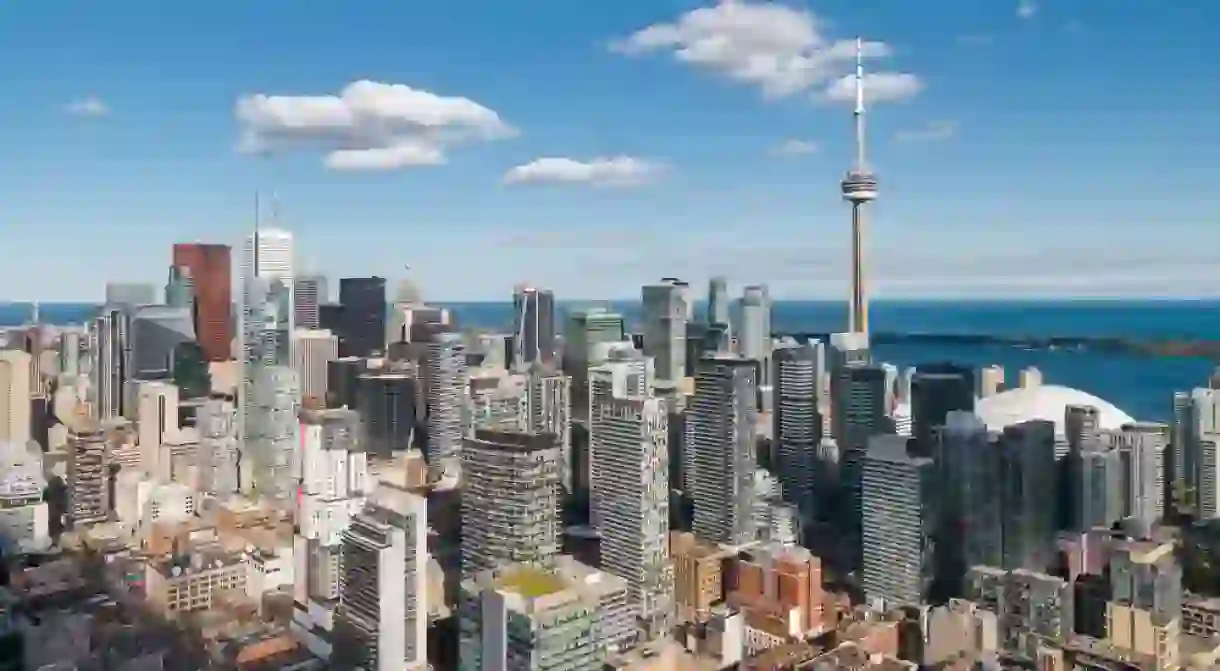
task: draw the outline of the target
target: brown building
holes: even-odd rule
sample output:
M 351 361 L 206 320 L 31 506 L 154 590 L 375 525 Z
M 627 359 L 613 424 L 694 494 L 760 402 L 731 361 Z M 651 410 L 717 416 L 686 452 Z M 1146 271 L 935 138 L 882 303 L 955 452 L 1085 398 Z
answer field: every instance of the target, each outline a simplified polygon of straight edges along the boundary
M 231 247 L 221 244 L 199 243 L 176 243 L 173 248 L 173 265 L 188 267 L 193 281 L 193 289 L 195 305 L 194 325 L 197 338 L 207 361 L 225 361 L 231 359 L 231 344 L 233 336 L 231 321 Z
M 822 584 L 822 568 L 820 559 L 803 548 L 774 544 L 753 548 L 742 552 L 729 563 L 727 584 L 729 592 L 728 602 L 742 611 L 753 626 L 798 640 L 807 636 L 821 634 L 827 627 L 824 612 L 826 596 Z
M 701 542 L 691 533 L 671 532 L 669 537 L 670 553 L 674 568 L 674 600 L 677 618 L 681 622 L 702 622 L 710 618 L 712 607 L 724 601 L 724 564 L 729 555 L 715 546 Z

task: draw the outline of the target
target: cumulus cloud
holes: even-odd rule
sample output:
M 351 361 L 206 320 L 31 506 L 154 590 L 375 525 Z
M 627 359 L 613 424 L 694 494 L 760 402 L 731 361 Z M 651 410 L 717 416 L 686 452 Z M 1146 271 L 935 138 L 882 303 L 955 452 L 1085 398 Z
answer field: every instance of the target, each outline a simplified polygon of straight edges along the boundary
M 110 107 L 102 100 L 95 96 L 89 96 L 69 103 L 65 108 L 68 113 L 76 116 L 87 117 L 101 117 L 110 114 Z
M 901 142 L 924 142 L 944 140 L 953 137 L 957 130 L 957 123 L 951 120 L 936 120 L 930 122 L 921 128 L 899 131 L 894 138 Z
M 825 34 L 823 22 L 812 13 L 773 2 L 757 2 L 750 0 L 723 0 L 716 5 L 688 11 L 670 22 L 653 24 L 624 38 L 611 41 L 610 50 L 630 56 L 668 51 L 677 61 L 717 73 L 739 82 L 759 86 L 766 97 L 779 98 L 809 92 L 823 87 L 854 66 L 856 47 L 855 40 L 832 38 Z M 888 56 L 891 50 L 885 43 L 865 41 L 862 52 L 867 59 Z M 914 77 L 880 72 L 889 77 Z
M 298 148 L 319 148 L 327 153 L 323 164 L 335 170 L 385 170 L 443 164 L 447 148 L 466 142 L 492 140 L 516 135 L 516 131 L 494 111 L 468 98 L 457 96 L 444 96 L 403 85 L 361 80 L 347 85 L 336 95 L 280 95 L 254 94 L 241 97 L 236 103 L 235 115 L 240 127 L 239 151 L 259 153 Z
M 878 73 L 866 73 L 863 78 L 864 98 L 867 103 L 896 102 L 908 99 L 919 93 L 923 87 L 922 81 L 913 74 L 880 72 Z M 827 86 L 823 94 L 824 99 L 831 102 L 855 103 L 855 74 L 848 74 L 837 79 Z
M 789 139 L 772 148 L 770 153 L 774 156 L 786 156 L 805 155 L 815 153 L 819 150 L 819 144 L 808 140 L 794 139 Z
M 509 184 L 557 183 L 572 184 L 586 184 L 596 186 L 637 186 L 655 179 L 662 171 L 661 165 L 653 162 L 629 156 L 600 157 L 585 161 L 556 157 L 544 157 L 512 168 L 504 175 L 504 183 Z
M 1034 0 L 1019 0 L 1016 11 L 1018 17 L 1022 19 L 1031 19 L 1037 14 L 1038 6 Z

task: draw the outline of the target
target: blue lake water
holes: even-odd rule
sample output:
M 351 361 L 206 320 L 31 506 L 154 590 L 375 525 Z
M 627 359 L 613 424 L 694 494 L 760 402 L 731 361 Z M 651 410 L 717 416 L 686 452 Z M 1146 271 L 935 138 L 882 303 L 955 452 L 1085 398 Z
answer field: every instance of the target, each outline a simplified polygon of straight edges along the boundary
M 1043 301 L 997 302 L 881 301 L 871 305 L 871 328 L 878 332 L 978 333 L 1018 336 L 1108 336 L 1138 339 L 1220 339 L 1220 301 Z M 875 358 L 902 366 L 949 359 L 970 366 L 998 364 L 1006 368 L 1010 382 L 1015 382 L 1018 370 L 1031 365 L 1041 369 L 1047 382 L 1079 388 L 1106 399 L 1140 419 L 1164 421 L 1171 416 L 1172 392 L 1204 385 L 1217 363 L 1201 358 L 1152 357 L 1068 351 L 1027 351 L 1004 346 L 979 346 L 900 344 L 876 346 Z M 846 320 L 843 302 L 779 301 L 774 306 L 773 327 L 779 331 L 833 332 L 843 329 Z M 461 326 L 498 329 L 511 324 L 512 308 L 509 303 L 441 303 L 453 310 Z M 81 304 L 42 304 L 41 320 L 53 324 L 83 323 L 95 312 L 97 306 Z M 0 326 L 20 325 L 30 318 L 29 304 L 0 304 Z M 638 321 L 639 305 L 634 302 L 608 302 L 600 304 L 622 312 L 630 325 Z M 577 305 L 560 305 L 560 311 Z

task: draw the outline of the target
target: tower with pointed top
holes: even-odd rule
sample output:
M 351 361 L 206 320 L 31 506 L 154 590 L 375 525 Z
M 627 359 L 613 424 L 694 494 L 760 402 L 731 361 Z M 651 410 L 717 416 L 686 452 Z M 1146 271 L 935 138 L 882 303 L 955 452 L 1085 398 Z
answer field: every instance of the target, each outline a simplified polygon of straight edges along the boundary
M 848 332 L 868 334 L 869 330 L 865 256 L 866 225 L 865 204 L 877 198 L 878 181 L 875 174 L 866 166 L 865 151 L 863 41 L 857 37 L 856 44 L 856 70 L 855 81 L 856 103 L 854 112 L 856 157 L 854 166 L 848 171 L 841 183 L 843 198 L 852 204 L 851 280 L 851 289 Z

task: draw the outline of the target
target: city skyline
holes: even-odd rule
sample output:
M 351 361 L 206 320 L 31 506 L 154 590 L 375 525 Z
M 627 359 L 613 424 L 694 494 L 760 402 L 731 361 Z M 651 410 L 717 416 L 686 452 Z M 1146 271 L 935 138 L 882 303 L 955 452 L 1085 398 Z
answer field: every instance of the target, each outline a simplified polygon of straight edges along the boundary
M 558 299 L 637 297 L 639 285 L 674 274 L 698 286 L 717 273 L 743 284 L 765 282 L 777 298 L 847 299 L 849 238 L 835 185 L 851 158 L 850 101 L 841 86 L 855 55 L 839 46 L 863 34 L 879 93 L 870 110 L 870 163 L 884 178 L 885 197 L 870 221 L 870 279 L 876 298 L 939 297 L 1215 295 L 1215 201 L 1199 168 L 1220 137 L 1199 112 L 1220 90 L 1208 74 L 1205 26 L 1218 9 L 1092 6 L 1044 2 L 1020 12 L 1015 1 L 925 18 L 854 8 L 843 2 L 766 4 L 739 1 L 730 5 L 616 3 L 614 10 L 557 6 L 524 13 L 489 4 L 460 16 L 429 7 L 356 13 L 331 7 L 299 18 L 228 2 L 183 10 L 181 18 L 149 12 L 132 21 L 87 8 L 67 18 L 36 4 L 10 9 L 0 53 L 27 70 L 8 85 L 16 105 L 0 135 L 5 186 L 0 188 L 0 229 L 11 244 L 0 268 L 8 300 L 97 300 L 104 281 L 161 281 L 175 241 L 237 245 L 253 224 L 252 192 L 281 194 L 281 225 L 299 238 L 299 268 L 339 276 L 396 275 L 407 262 L 428 296 L 446 300 L 501 299 L 521 280 L 556 289 Z M 370 135 L 350 113 L 388 105 L 431 131 Z M 337 96 L 322 100 L 321 115 L 282 128 L 290 95 Z M 1175 248 L 1157 242 L 1187 237 L 1192 243 Z

